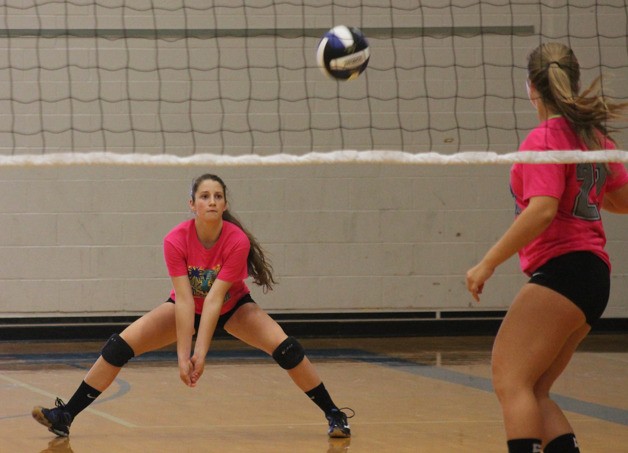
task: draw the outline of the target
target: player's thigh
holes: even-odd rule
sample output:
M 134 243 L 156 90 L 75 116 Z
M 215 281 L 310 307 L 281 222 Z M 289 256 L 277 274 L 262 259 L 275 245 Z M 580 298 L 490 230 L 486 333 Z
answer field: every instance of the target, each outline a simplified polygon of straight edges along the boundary
M 175 304 L 171 303 L 163 303 L 141 317 L 128 326 L 121 334 L 122 338 L 130 345 L 136 356 L 149 351 L 155 350 L 176 342 L 176 331 Z
M 247 303 L 238 308 L 225 325 L 225 330 L 230 334 L 251 346 L 271 354 L 274 350 L 287 336 L 279 324 L 274 320 L 260 307 L 255 303 Z
M 533 284 L 526 284 L 519 292 L 504 319 L 495 340 L 492 355 L 492 363 L 494 384 L 513 383 L 523 383 L 534 385 L 540 377 L 550 369 L 572 335 L 586 324 L 584 314 L 567 298 L 548 288 Z
M 549 368 L 537 381 L 535 387 L 535 393 L 539 396 L 546 396 L 548 395 L 553 384 L 562 373 L 569 363 L 578 346 L 587 335 L 591 329 L 589 325 L 586 323 L 578 329 L 569 337 Z

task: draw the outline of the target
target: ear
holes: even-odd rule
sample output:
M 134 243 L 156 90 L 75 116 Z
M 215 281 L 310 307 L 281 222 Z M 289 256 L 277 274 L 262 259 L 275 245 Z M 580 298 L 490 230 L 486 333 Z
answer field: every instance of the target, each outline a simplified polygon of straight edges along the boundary
M 539 94 L 534 85 L 529 79 L 526 79 L 526 91 L 527 89 L 528 98 L 532 104 L 536 109 L 537 106 L 537 102 L 539 98 Z
M 536 90 L 532 82 L 528 79 L 526 79 L 526 91 L 529 99 L 532 99 L 533 95 L 537 95 Z
M 194 203 L 194 201 L 190 198 L 188 201 L 190 211 L 195 212 Z

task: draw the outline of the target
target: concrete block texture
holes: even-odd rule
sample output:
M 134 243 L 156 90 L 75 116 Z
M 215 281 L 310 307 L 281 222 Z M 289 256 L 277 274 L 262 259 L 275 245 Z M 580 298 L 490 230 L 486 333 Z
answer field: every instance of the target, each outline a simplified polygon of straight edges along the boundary
M 124 154 L 186 156 L 205 153 L 239 156 L 362 150 L 453 153 L 464 151 L 513 152 L 537 120 L 525 89 L 527 53 L 542 41 L 555 40 L 571 44 L 580 59 L 583 85 L 604 74 L 604 93 L 625 102 L 628 98 L 627 10 L 625 0 L 579 0 L 577 5 L 544 5 L 535 0 L 487 2 L 426 0 L 416 1 L 307 0 L 303 2 L 168 0 L 132 2 L 82 0 L 77 2 L 5 2 L 0 44 L 0 157 L 102 151 Z M 167 297 L 170 285 L 162 255 L 162 238 L 173 226 L 190 217 L 188 202 L 190 181 L 203 172 L 218 173 L 227 182 L 231 208 L 267 248 L 280 284 L 268 295 L 252 287 L 259 304 L 272 311 L 293 312 L 342 311 L 416 311 L 506 309 L 524 278 L 514 257 L 500 267 L 487 286 L 481 305 L 475 304 L 464 288 L 464 274 L 504 232 L 515 215 L 508 185 L 508 166 L 498 165 L 305 164 L 301 165 L 163 166 L 86 165 L 0 166 L 0 317 L 142 313 Z M 366 29 L 372 55 L 366 72 L 351 82 L 338 82 L 323 76 L 316 63 L 316 49 L 323 32 L 340 23 Z M 613 262 L 613 288 L 607 316 L 628 317 L 628 230 L 625 216 L 606 214 L 608 249 Z M 628 147 L 628 126 L 620 122 L 617 137 L 621 149 Z
M 464 287 L 465 270 L 476 263 L 513 220 L 513 204 L 508 188 L 508 167 L 471 165 L 446 167 L 372 164 L 335 165 L 215 167 L 124 167 L 108 166 L 37 168 L 7 167 L 0 169 L 0 178 L 4 187 L 0 201 L 0 249 L 5 263 L 0 269 L 0 312 L 1 316 L 100 315 L 140 314 L 166 299 L 171 285 L 163 259 L 162 238 L 173 226 L 191 217 L 187 204 L 191 179 L 207 171 L 219 174 L 226 182 L 232 210 L 261 242 L 272 262 L 279 282 L 275 290 L 266 294 L 251 284 L 254 296 L 270 312 L 428 311 L 506 309 L 524 280 L 515 256 L 501 266 L 488 283 L 481 303 L 474 303 Z M 628 280 L 628 233 L 623 216 L 606 214 L 608 249 L 613 262 L 613 288 L 607 316 L 626 316 L 625 287 Z

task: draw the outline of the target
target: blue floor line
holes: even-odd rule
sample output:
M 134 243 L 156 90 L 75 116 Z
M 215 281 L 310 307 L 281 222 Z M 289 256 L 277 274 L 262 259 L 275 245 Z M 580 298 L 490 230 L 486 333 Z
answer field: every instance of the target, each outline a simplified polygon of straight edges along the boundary
M 408 360 L 401 359 L 357 349 L 311 349 L 306 352 L 312 359 L 351 360 L 378 365 L 391 368 L 411 374 L 467 387 L 487 392 L 493 392 L 490 379 L 479 377 L 437 366 L 422 364 Z M 628 410 L 585 401 L 557 394 L 552 394 L 552 399 L 564 410 L 622 425 L 628 425 Z M 0 354 L 0 363 L 5 360 L 18 361 L 31 364 L 55 364 L 64 363 L 72 365 L 77 363 L 92 362 L 98 357 L 98 353 L 49 353 L 47 354 Z M 241 349 L 243 350 L 209 351 L 206 362 L 210 364 L 212 359 L 242 360 L 258 360 L 266 358 L 271 363 L 271 358 L 265 353 L 255 350 Z M 154 351 L 133 359 L 133 361 L 172 361 L 176 362 L 177 358 L 175 351 Z M 128 392 L 130 386 L 125 380 L 117 381 L 121 388 L 113 395 L 109 396 L 100 402 L 117 398 Z
M 397 370 L 424 377 L 460 385 L 492 393 L 493 389 L 490 379 L 474 376 L 440 367 L 419 364 L 399 359 L 384 358 L 380 358 L 373 360 L 366 358 L 361 360 L 370 363 L 375 363 L 392 367 Z M 618 424 L 628 425 L 628 410 L 585 401 L 574 398 L 552 393 L 551 398 L 565 411 L 572 412 Z

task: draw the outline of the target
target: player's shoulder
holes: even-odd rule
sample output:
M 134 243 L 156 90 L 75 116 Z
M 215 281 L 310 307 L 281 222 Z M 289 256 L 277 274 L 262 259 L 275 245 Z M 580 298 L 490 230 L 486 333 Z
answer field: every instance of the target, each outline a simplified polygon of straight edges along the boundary
M 576 145 L 577 139 L 567 121 L 561 117 L 557 117 L 542 122 L 531 131 L 522 142 L 518 151 L 545 151 L 550 150 L 573 149 Z
M 193 227 L 194 222 L 193 218 L 180 223 L 171 229 L 167 234 L 164 239 L 166 241 L 173 241 L 182 240 L 186 238 L 189 233 L 190 228 Z
M 248 237 L 244 231 L 234 223 L 225 220 L 223 223 L 223 229 L 221 234 L 225 236 L 229 241 L 239 242 L 240 241 L 244 241 L 248 242 Z
M 519 151 L 538 151 L 547 149 L 548 135 L 548 131 L 544 123 L 537 126 L 529 132 L 521 143 L 519 147 Z

